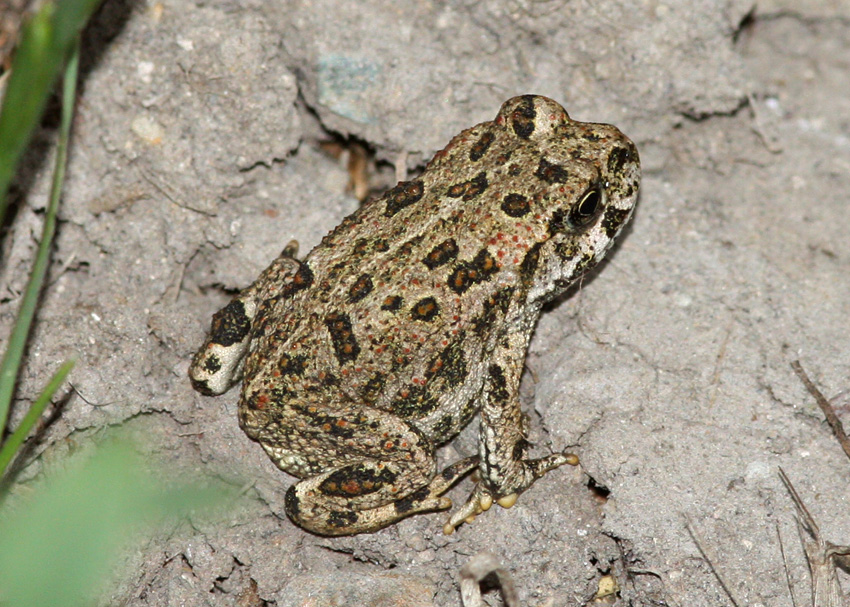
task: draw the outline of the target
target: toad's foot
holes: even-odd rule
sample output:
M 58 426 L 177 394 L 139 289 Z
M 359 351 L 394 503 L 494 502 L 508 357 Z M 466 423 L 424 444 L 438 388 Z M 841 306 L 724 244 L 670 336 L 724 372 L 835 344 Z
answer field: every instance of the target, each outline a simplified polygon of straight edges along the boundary
M 453 514 L 443 527 L 444 534 L 451 535 L 458 526 L 464 522 L 471 523 L 477 515 L 490 509 L 494 501 L 504 508 L 511 508 L 516 502 L 519 494 L 548 471 L 566 464 L 576 466 L 579 462 L 579 458 L 571 453 L 561 453 L 534 460 L 527 460 L 521 464 L 526 468 L 529 481 L 522 489 L 497 497 L 479 481 L 472 493 L 464 505 Z

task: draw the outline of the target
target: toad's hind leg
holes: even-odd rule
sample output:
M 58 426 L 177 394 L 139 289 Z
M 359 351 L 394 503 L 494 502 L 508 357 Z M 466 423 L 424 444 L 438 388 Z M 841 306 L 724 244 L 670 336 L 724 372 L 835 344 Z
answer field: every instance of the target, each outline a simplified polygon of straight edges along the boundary
M 364 497 L 378 486 L 395 477 L 398 469 L 390 463 L 369 461 L 354 463 L 301 481 L 290 487 L 286 494 L 285 505 L 287 515 L 302 528 L 320 535 L 335 536 L 374 532 L 413 514 L 447 509 L 452 506 L 452 501 L 442 495 L 456 482 L 478 466 L 478 456 L 473 456 L 454 463 L 435 476 L 430 483 L 404 497 L 379 506 L 361 510 L 356 508 L 357 497 Z M 339 498 L 349 501 L 351 507 L 340 508 Z
M 295 259 L 298 246 L 293 240 L 250 287 L 245 289 L 228 304 L 213 315 L 210 332 L 204 343 L 195 355 L 189 369 L 189 376 L 195 389 L 205 395 L 220 395 L 241 379 L 244 359 L 250 345 L 252 329 L 256 317 L 263 303 L 285 294 L 287 290 L 292 291 L 309 286 L 311 275 L 307 266 Z
M 317 399 L 307 391 L 299 397 L 261 390 L 244 391 L 239 407 L 241 425 L 250 437 L 258 441 L 275 464 L 283 470 L 300 478 L 287 492 L 284 502 L 287 515 L 297 525 L 316 534 L 334 536 L 375 531 L 415 513 L 449 508 L 452 502 L 441 496 L 451 485 L 476 467 L 478 457 L 462 460 L 438 475 L 432 440 L 412 423 L 390 412 L 365 404 L 333 399 L 333 395 Z

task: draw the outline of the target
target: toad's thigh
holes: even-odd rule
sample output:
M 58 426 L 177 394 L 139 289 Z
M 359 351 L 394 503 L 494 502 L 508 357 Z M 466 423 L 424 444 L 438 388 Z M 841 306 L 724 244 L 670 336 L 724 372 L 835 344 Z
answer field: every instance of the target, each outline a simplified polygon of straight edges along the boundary
M 395 415 L 366 405 L 344 404 L 329 405 L 292 399 L 264 410 L 252 409 L 244 397 L 240 407 L 240 423 L 247 434 L 262 445 L 274 463 L 287 472 L 302 478 L 348 464 L 368 460 L 379 462 L 393 462 L 393 467 L 404 476 L 431 477 L 435 471 L 434 448 L 431 440 L 410 423 Z

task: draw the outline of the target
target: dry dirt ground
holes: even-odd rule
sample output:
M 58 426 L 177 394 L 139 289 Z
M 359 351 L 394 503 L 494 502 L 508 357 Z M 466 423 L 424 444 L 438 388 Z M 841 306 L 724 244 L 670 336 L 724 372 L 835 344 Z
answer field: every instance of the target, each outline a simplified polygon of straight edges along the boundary
M 247 499 L 225 523 L 197 524 L 173 537 L 155 538 L 127 558 L 134 566 L 104 603 L 132 605 L 459 605 L 457 570 L 480 550 L 494 552 L 514 578 L 525 606 L 592 604 L 602 576 L 614 576 L 620 592 L 593 604 L 711 606 L 730 604 L 685 525 L 689 518 L 713 562 L 742 605 L 791 606 L 776 530 L 784 539 L 791 582 L 799 602 L 808 598 L 808 572 L 778 467 L 785 469 L 830 541 L 850 544 L 850 464 L 789 365 L 797 358 L 850 423 L 850 218 L 850 8 L 845 1 L 661 1 L 549 0 L 408 2 L 108 0 L 88 32 L 85 70 L 55 255 L 18 394 L 19 404 L 32 399 L 49 374 L 71 351 L 80 355 L 67 407 L 47 432 L 23 478 L 35 477 L 43 463 L 99 436 L 107 425 L 128 424 L 176 471 L 198 471 L 248 483 Z M 350 160 L 365 150 L 368 184 L 376 190 L 391 184 L 395 170 L 414 173 L 460 129 L 493 117 L 504 99 L 530 91 L 556 98 L 576 119 L 614 123 L 637 142 L 645 170 L 640 205 L 628 232 L 600 271 L 543 315 L 530 351 L 522 393 L 538 453 L 569 448 L 580 454 L 582 466 L 551 472 L 508 510 L 495 508 L 451 537 L 440 535 L 444 514 L 417 516 L 373 535 L 335 539 L 316 538 L 291 525 L 283 513 L 283 496 L 290 482 L 236 426 L 236 390 L 212 400 L 191 391 L 186 368 L 214 312 L 296 237 L 305 252 L 359 203 L 347 190 Z M 40 231 L 53 133 L 49 120 L 31 151 L 16 191 L 17 211 L 2 238 L 0 327 L 6 336 Z M 441 454 L 447 459 L 474 452 L 475 428 L 470 428 Z M 472 485 L 467 479 L 451 495 L 461 501 Z

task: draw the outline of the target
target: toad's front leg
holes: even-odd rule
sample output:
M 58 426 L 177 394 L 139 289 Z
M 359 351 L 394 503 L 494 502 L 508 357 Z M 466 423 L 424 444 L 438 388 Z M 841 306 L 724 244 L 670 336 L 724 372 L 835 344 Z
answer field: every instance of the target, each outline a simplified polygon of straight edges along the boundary
M 519 399 L 519 386 L 524 363 L 528 338 L 526 332 L 518 331 L 504 336 L 497 345 L 488 366 L 482 401 L 479 441 L 479 481 L 466 503 L 454 513 L 444 527 L 444 533 L 449 534 L 464 521 L 470 521 L 478 514 L 489 509 L 494 501 L 507 508 L 514 504 L 519 494 L 526 490 L 533 482 L 551 470 L 565 464 L 578 465 L 578 457 L 570 453 L 558 453 L 537 459 L 525 459 L 528 446 Z

